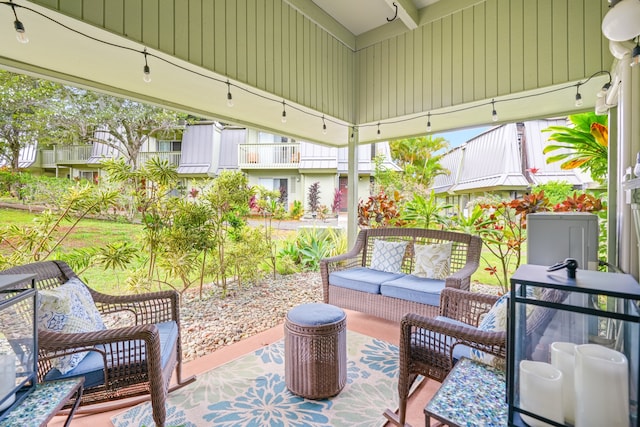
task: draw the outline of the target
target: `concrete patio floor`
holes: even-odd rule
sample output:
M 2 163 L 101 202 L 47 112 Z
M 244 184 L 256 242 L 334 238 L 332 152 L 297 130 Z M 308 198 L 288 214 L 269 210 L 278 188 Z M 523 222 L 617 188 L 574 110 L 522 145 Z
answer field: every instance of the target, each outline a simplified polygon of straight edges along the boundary
M 284 332 L 283 325 L 279 325 L 266 331 L 216 351 L 208 355 L 184 364 L 183 371 L 184 376 L 196 375 L 226 363 L 254 350 L 283 338 Z M 377 338 L 397 345 L 399 341 L 399 324 L 377 318 L 353 311 L 347 310 L 347 329 Z M 433 380 L 423 381 L 423 382 L 409 400 L 407 422 L 415 427 L 424 425 L 424 418 L 423 409 L 441 384 Z M 104 427 L 112 426 L 109 418 L 127 409 L 120 408 L 112 410 L 105 406 L 101 406 L 101 413 L 86 414 L 80 413 L 76 414 L 71 424 L 72 427 Z M 48 426 L 53 427 L 63 426 L 67 416 L 58 416 Z M 381 414 L 387 408 L 379 408 L 381 421 L 385 420 Z M 435 426 L 435 420 L 431 421 Z

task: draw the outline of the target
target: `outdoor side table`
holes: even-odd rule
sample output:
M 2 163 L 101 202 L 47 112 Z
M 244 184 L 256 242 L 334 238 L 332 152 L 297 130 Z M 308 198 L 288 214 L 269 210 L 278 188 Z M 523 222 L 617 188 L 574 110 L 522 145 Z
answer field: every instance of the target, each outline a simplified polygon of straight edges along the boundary
M 346 341 L 346 315 L 343 310 L 333 305 L 321 303 L 311 303 L 296 306 L 287 313 L 285 324 L 285 382 L 288 389 L 294 394 L 310 399 L 323 399 L 337 395 L 342 389 L 346 383 L 347 374 Z
M 69 414 L 65 423 L 65 427 L 69 426 L 82 397 L 84 380 L 83 376 L 64 380 L 47 381 L 36 384 L 35 390 L 28 395 L 19 405 L 12 409 L 2 421 L 2 427 L 46 427 L 48 422 L 64 407 L 71 398 L 75 398 L 75 402 L 69 411 Z
M 451 370 L 439 389 L 424 409 L 426 426 L 430 426 L 430 418 L 432 417 L 451 427 L 461 427 L 480 426 L 487 427 L 508 426 L 508 406 L 506 400 L 506 380 L 504 371 L 467 358 L 462 358 Z

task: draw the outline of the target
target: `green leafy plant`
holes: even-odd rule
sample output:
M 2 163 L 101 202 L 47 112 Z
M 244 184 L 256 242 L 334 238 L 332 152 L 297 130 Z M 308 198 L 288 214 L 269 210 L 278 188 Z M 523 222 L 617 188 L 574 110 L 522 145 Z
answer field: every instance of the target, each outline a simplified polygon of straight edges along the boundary
M 555 205 L 561 202 L 567 198 L 573 191 L 573 185 L 568 182 L 564 181 L 549 181 L 543 184 L 539 184 L 532 187 L 532 193 L 538 193 L 543 192 L 548 199 L 551 205 Z
M 413 199 L 406 203 L 402 215 L 402 219 L 413 226 L 425 228 L 429 228 L 435 225 L 445 226 L 448 222 L 445 211 L 452 208 L 452 205 L 439 204 L 437 199 L 433 190 L 432 190 L 428 199 L 417 193 L 413 195 Z
M 304 209 L 302 204 L 303 203 L 298 200 L 294 200 L 289 214 L 292 219 L 300 219 L 303 215 L 304 213 Z
M 92 214 L 99 214 L 114 204 L 118 196 L 118 192 L 99 189 L 92 185 L 85 183 L 80 183 L 68 188 L 67 192 L 60 200 L 60 204 L 56 210 L 48 209 L 38 215 L 33 223 L 29 224 L 0 227 L 0 243 L 11 249 L 7 256 L 0 255 L 0 269 L 31 262 L 45 260 L 55 253 L 72 232 L 82 219 Z
M 567 150 L 569 151 L 547 157 L 547 163 L 551 163 L 561 161 L 561 169 L 568 169 L 580 168 L 591 173 L 591 177 L 596 181 L 603 182 L 606 178 L 608 163 L 608 130 L 607 126 L 608 116 L 590 112 L 568 116 L 574 127 L 552 126 L 542 132 L 552 132 L 548 139 L 557 142 L 557 144 L 549 144 L 543 150 L 544 155 L 559 150 Z

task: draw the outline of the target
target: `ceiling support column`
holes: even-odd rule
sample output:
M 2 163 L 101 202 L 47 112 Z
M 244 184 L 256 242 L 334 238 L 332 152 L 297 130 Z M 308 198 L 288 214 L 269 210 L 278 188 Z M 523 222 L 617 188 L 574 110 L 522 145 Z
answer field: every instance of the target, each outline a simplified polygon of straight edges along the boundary
M 348 149 L 348 178 L 347 182 L 348 190 L 347 205 L 348 209 L 347 224 L 347 231 L 348 247 L 351 248 L 354 246 L 358 232 L 358 180 L 359 176 L 358 165 L 358 129 L 354 126 L 349 130 Z
M 621 80 L 618 105 L 618 165 L 621 171 L 625 170 L 629 167 L 634 168 L 637 154 L 640 150 L 640 125 L 637 120 L 640 110 L 640 67 L 630 67 L 630 55 L 625 55 L 619 62 L 617 67 Z M 619 191 L 617 211 L 617 223 L 619 240 L 618 245 L 619 255 L 618 264 L 621 269 L 638 279 L 639 260 L 638 237 L 635 231 L 635 226 L 628 195 L 629 191 Z

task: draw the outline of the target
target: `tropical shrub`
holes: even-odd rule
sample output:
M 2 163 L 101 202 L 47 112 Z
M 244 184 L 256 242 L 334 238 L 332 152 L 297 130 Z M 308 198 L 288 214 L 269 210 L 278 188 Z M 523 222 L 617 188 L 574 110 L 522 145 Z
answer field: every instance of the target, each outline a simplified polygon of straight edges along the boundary
M 399 192 L 395 191 L 391 197 L 383 191 L 385 190 L 380 190 L 378 194 L 369 196 L 366 201 L 360 200 L 358 206 L 358 223 L 362 227 L 378 228 L 396 226 L 402 226 L 406 223 L 401 217 L 401 209 L 400 202 L 402 199 Z
M 320 206 L 320 195 L 319 182 L 315 182 L 309 187 L 308 194 L 308 202 L 310 211 L 312 215 L 316 215 Z
M 338 216 L 340 211 L 342 207 L 342 199 L 343 195 L 340 189 L 336 188 L 334 191 L 334 195 L 332 204 L 331 209 L 332 214 L 336 216 Z
M 304 209 L 302 204 L 303 203 L 298 200 L 294 200 L 292 206 L 290 210 L 289 215 L 292 219 L 299 219 L 303 216 L 304 212 Z
M 68 188 L 66 193 L 60 200 L 56 210 L 49 209 L 39 214 L 32 223 L 16 226 L 0 227 L 0 244 L 5 245 L 11 249 L 7 256 L 0 255 L 0 269 L 4 269 L 12 266 L 49 259 L 58 249 L 82 219 L 91 214 L 98 214 L 113 205 L 118 197 L 118 193 L 114 191 L 106 191 L 86 183 L 78 183 Z M 104 255 L 108 252 L 95 250 L 95 254 L 100 253 Z
M 606 179 L 608 164 L 608 115 L 598 115 L 592 112 L 573 115 L 568 117 L 573 125 L 572 127 L 558 126 L 551 126 L 542 132 L 552 132 L 548 139 L 558 144 L 549 144 L 543 150 L 543 154 L 565 149 L 569 151 L 547 157 L 547 163 L 551 163 L 561 161 L 561 168 L 565 170 L 577 168 L 590 172 L 592 179 L 599 182 L 604 183 Z
M 447 209 L 451 209 L 453 205 L 440 204 L 437 199 L 432 189 L 430 196 L 426 198 L 419 194 L 415 193 L 412 199 L 404 205 L 404 209 L 402 213 L 402 219 L 406 221 L 408 225 L 423 228 L 429 228 L 437 225 L 444 226 L 448 224 L 448 219 L 445 213 Z

